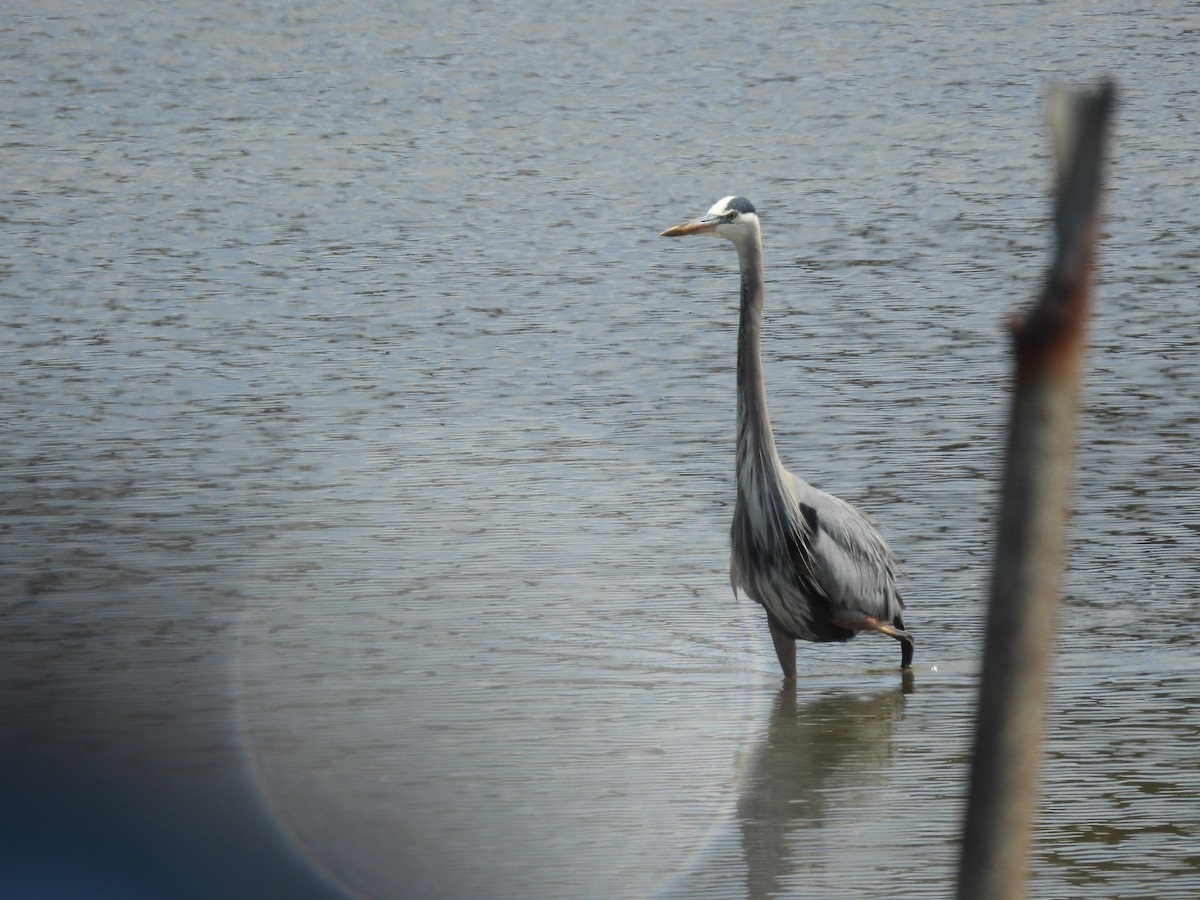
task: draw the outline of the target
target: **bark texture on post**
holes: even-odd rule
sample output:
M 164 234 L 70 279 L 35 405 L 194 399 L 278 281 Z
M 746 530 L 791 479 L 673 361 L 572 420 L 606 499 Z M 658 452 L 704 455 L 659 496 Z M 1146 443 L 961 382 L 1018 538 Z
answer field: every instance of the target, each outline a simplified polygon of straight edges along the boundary
M 994 563 L 972 770 L 958 889 L 959 900 L 1014 900 L 1025 896 L 1032 828 L 1034 824 L 1045 700 L 1055 632 L 1074 433 L 1107 126 L 1114 97 L 1113 85 L 1108 81 L 1092 92 L 1060 92 L 1051 99 L 1051 119 L 1056 139 L 1057 177 L 1054 216 L 1057 246 L 1043 292 L 1030 313 L 1012 321 L 1016 368 L 997 547 Z

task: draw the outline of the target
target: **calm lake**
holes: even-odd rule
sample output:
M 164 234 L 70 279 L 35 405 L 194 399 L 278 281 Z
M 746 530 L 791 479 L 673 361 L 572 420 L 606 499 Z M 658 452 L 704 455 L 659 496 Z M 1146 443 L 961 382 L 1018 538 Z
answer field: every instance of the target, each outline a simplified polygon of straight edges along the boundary
M 797 4 L 480 2 L 128 3 L 12 0 L 0 14 L 0 425 L 0 894 L 19 896 L 290 898 L 945 897 L 954 894 L 1011 372 L 1004 322 L 1036 295 L 1049 254 L 1050 139 L 1043 109 L 1050 85 L 1115 77 L 1119 93 L 1078 447 L 1072 530 L 1030 894 L 1037 898 L 1200 897 L 1200 458 L 1200 177 L 1200 8 L 1194 3 Z M 782 683 L 761 607 L 730 592 L 727 563 L 732 508 L 737 257 L 724 241 L 660 239 L 657 233 L 735 192 L 753 200 L 763 221 L 767 284 L 763 355 L 778 449 L 792 471 L 870 512 L 901 558 L 916 656 L 912 679 L 901 679 L 897 644 L 882 638 L 800 648 L 798 682 Z

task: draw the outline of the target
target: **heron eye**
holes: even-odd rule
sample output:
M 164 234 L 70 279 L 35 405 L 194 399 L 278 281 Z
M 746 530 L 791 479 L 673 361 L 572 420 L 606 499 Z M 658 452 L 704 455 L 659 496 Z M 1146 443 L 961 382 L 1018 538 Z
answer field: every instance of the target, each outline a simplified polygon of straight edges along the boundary
M 731 222 L 735 220 L 738 214 L 736 210 L 728 210 L 724 217 L 727 221 Z

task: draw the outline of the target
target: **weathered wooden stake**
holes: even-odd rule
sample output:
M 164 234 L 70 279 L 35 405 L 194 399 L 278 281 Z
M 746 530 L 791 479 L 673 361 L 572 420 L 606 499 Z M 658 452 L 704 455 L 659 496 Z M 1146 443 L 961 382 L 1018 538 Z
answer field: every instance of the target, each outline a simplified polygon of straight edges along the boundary
M 1034 825 L 1045 701 L 1054 639 L 1076 413 L 1107 126 L 1115 92 L 1111 81 L 1092 92 L 1059 92 L 1051 99 L 1051 120 L 1056 138 L 1057 178 L 1055 205 L 1056 252 L 1042 294 L 1029 314 L 1012 322 L 1016 368 L 1007 457 L 980 690 L 973 764 L 958 887 L 958 900 L 1014 900 L 1025 897 L 1032 829 Z

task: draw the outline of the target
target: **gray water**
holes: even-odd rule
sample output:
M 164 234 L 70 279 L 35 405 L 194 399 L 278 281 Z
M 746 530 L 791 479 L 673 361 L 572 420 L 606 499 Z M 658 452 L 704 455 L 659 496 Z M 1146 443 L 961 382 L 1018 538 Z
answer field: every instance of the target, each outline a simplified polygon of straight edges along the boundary
M 1195 659 L 1200 549 L 1197 269 L 1200 216 L 1200 11 L 1195 4 L 763 4 L 369 3 L 117 4 L 16 0 L 1 13 L 0 312 L 0 658 L 5 847 L 0 887 L 46 888 L 72 860 L 79 895 L 268 897 L 941 897 L 954 891 L 1010 370 L 1003 322 L 1035 294 L 1048 256 L 1049 140 L 1042 109 L 1049 84 L 1115 75 L 1121 92 L 1080 429 L 1075 506 L 1030 895 L 1038 898 L 1200 895 L 1200 666 Z M 727 540 L 732 494 L 737 258 L 723 242 L 659 240 L 657 233 L 732 192 L 752 198 L 764 222 L 768 287 L 763 356 L 778 444 L 790 469 L 872 513 L 903 560 L 917 666 L 903 682 L 893 641 L 801 647 L 798 683 L 782 685 L 760 608 L 728 589 Z

